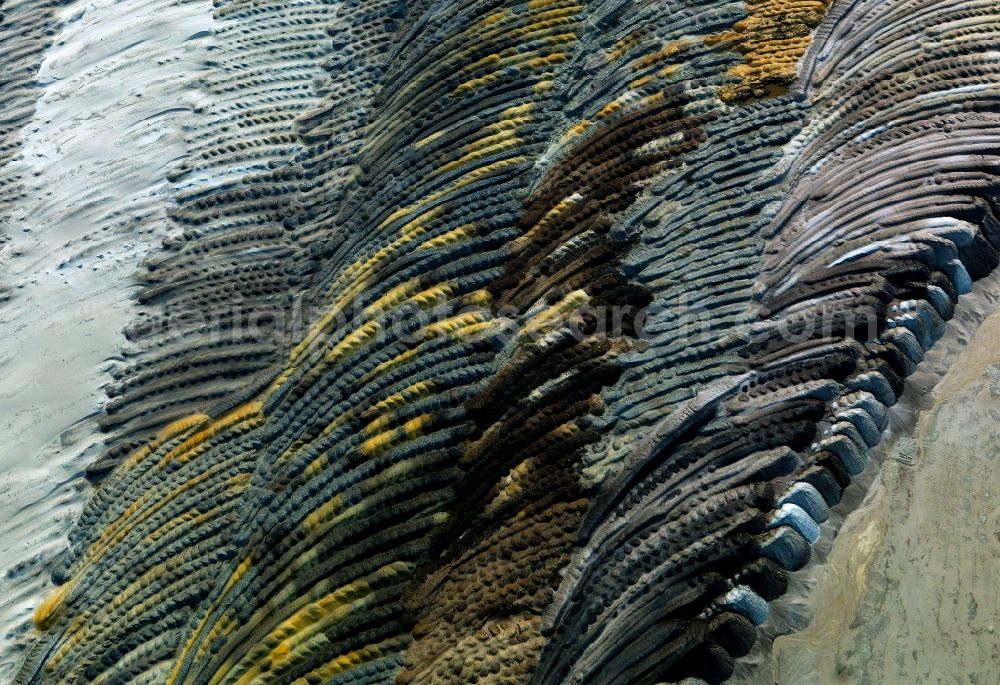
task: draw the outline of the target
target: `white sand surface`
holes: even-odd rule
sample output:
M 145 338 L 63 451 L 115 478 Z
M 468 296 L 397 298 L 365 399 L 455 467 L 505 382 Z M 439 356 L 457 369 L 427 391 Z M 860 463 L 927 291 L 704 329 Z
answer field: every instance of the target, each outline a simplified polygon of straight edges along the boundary
M 8 681 L 19 653 L 15 647 L 49 581 L 45 562 L 65 545 L 65 535 L 88 491 L 81 473 L 99 451 L 101 438 L 91 420 L 102 404 L 106 365 L 125 343 L 120 331 L 133 317 L 130 279 L 145 253 L 158 245 L 168 228 L 164 215 L 171 195 L 165 176 L 172 163 L 184 155 L 184 127 L 190 123 L 201 96 L 197 88 L 212 32 L 211 1 L 175 2 L 168 0 L 82 0 L 62 10 L 63 25 L 38 72 L 43 91 L 32 120 L 24 129 L 21 155 L 12 161 L 29 192 L 19 204 L 1 209 L 10 238 L 0 255 L 4 283 L 12 287 L 11 300 L 0 307 L 0 522 L 0 681 Z

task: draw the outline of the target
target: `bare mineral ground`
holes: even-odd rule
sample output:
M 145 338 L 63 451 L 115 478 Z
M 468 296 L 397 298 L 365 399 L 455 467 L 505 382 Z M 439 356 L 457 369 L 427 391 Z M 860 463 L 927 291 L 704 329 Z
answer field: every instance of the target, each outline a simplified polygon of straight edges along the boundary
M 737 681 L 780 685 L 998 685 L 1000 666 L 1000 296 L 1000 0 L 0 0 L 0 681 L 23 685 L 637 685 Z
M 775 640 L 770 673 L 761 672 L 761 681 L 799 685 L 964 684 L 983 685 L 1000 682 L 1000 564 L 1000 390 L 1000 313 L 994 313 L 981 324 L 968 346 L 949 359 L 948 370 L 919 411 L 914 432 L 898 437 L 863 507 L 849 517 L 834 544 L 828 563 L 820 573 L 816 593 L 816 618 L 807 629 Z

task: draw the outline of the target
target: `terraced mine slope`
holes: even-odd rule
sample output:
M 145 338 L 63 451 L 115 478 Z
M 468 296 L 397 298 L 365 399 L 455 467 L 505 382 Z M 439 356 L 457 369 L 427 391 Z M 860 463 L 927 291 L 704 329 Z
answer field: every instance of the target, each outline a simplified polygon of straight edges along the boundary
M 101 54 L 109 75 L 142 73 L 134 99 L 169 113 L 169 131 L 122 164 L 170 150 L 136 177 L 120 167 L 121 181 L 155 189 L 93 199 L 84 207 L 114 206 L 113 218 L 84 213 L 84 223 L 126 217 L 147 232 L 125 351 L 113 358 L 100 421 L 106 445 L 87 467 L 94 486 L 56 561 L 13 680 L 18 684 L 317 685 L 636 685 L 731 678 L 779 599 L 836 525 L 827 519 L 885 434 L 891 409 L 969 291 L 1000 264 L 997 194 L 1000 184 L 1000 2 L 993 0 L 233 0 L 121 2 L 102 10 L 143 12 L 139 26 L 168 10 L 192 23 L 190 36 L 153 57 Z M 4 3 L 0 31 L 11 76 L 2 84 L 1 193 L 18 193 L 19 140 L 30 140 L 40 56 L 74 44 L 83 57 L 101 43 L 72 32 L 93 3 Z

